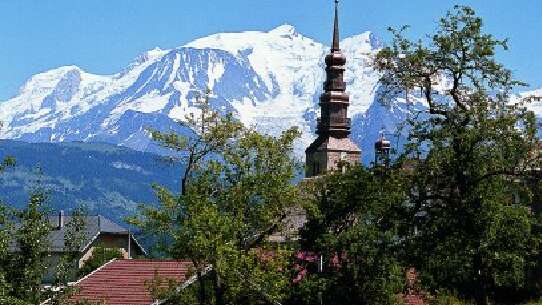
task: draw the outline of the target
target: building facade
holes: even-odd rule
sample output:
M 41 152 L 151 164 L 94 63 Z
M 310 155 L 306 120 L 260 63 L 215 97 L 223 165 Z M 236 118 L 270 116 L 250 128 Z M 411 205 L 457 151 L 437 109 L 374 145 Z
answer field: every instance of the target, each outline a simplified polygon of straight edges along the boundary
M 81 268 L 88 259 L 92 257 L 93 252 L 96 248 L 117 249 L 123 258 L 128 259 L 142 257 L 146 256 L 146 251 L 129 230 L 124 228 L 103 216 L 98 215 L 96 216 L 82 216 L 83 227 L 81 233 L 82 240 L 78 250 L 76 250 L 78 259 L 76 268 Z M 46 272 L 42 280 L 43 284 L 52 284 L 55 279 L 56 268 L 67 251 L 73 251 L 73 249 L 67 249 L 65 242 L 70 236 L 68 232 L 70 224 L 75 217 L 68 215 L 64 215 L 64 211 L 60 211 L 57 215 L 48 216 L 49 225 L 52 229 L 46 238 L 49 243 L 49 251 L 46 263 L 48 267 Z M 10 244 L 9 251 L 15 252 L 20 251 L 18 244 L 14 242 Z

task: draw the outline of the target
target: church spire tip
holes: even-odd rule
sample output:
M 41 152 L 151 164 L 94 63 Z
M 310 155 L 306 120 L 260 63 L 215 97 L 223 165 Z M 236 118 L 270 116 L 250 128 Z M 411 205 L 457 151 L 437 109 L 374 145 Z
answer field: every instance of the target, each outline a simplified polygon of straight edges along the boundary
M 338 51 L 340 50 L 339 43 L 340 38 L 339 31 L 338 12 L 338 8 L 339 0 L 335 0 L 335 10 L 334 29 L 333 38 L 332 51 Z

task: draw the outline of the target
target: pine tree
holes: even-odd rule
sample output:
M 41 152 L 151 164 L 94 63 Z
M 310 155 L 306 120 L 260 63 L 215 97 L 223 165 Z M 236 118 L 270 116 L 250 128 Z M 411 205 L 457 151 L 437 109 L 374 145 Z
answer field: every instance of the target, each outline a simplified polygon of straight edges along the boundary
M 7 285 L 2 285 L 0 300 L 6 304 L 20 304 L 38 304 L 43 301 L 41 285 L 43 277 L 47 270 L 47 258 L 49 251 L 49 242 L 47 238 L 51 228 L 44 209 L 43 204 L 45 200 L 45 194 L 41 192 L 36 192 L 31 195 L 30 200 L 26 208 L 19 210 L 10 209 L 3 207 L 4 214 L 3 218 L 2 234 L 9 234 L 8 246 L 14 246 L 18 249 L 9 251 L 2 257 L 0 270 L 4 271 Z

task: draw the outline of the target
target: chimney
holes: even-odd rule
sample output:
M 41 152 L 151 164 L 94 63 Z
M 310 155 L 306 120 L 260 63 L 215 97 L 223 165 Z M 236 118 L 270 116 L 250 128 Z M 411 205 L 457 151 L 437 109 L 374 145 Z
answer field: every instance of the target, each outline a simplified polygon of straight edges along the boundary
M 62 210 L 60 210 L 58 217 L 58 228 L 61 229 L 64 227 L 65 222 L 65 218 L 64 211 Z
M 131 259 L 132 259 L 131 252 L 131 233 L 129 229 L 128 232 L 128 258 Z

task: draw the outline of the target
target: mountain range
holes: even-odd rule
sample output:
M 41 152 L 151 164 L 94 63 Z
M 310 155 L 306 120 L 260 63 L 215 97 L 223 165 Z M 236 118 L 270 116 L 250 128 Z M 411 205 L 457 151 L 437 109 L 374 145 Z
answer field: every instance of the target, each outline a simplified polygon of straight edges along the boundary
M 45 192 L 47 198 L 45 206 L 52 210 L 64 210 L 68 212 L 75 207 L 84 207 L 92 214 L 100 214 L 122 224 L 125 216 L 134 214 L 140 204 L 157 204 L 157 199 L 152 189 L 152 184 L 159 184 L 175 192 L 179 192 L 180 184 L 179 173 L 183 170 L 179 164 L 171 163 L 167 158 L 158 158 L 155 154 L 136 151 L 128 148 L 110 144 L 73 142 L 53 143 L 29 143 L 10 140 L 0 140 L 0 156 L 16 156 L 16 166 L 8 169 L 0 174 L 0 202 L 15 207 L 21 207 L 27 204 L 30 194 L 35 191 Z
M 235 33 L 221 33 L 198 39 L 180 47 L 169 50 L 154 49 L 140 55 L 124 69 L 113 75 L 96 75 L 75 66 L 66 66 L 34 75 L 21 88 L 16 96 L 0 103 L 0 139 L 10 139 L 36 143 L 83 142 L 112 144 L 144 152 L 159 152 L 160 148 L 149 139 L 146 129 L 150 127 L 161 130 L 174 130 L 180 133 L 190 133 L 180 122 L 190 113 L 198 114 L 196 101 L 208 87 L 212 90 L 211 106 L 222 113 L 232 112 L 245 124 L 274 135 L 291 126 L 298 126 L 303 134 L 296 144 L 296 154 L 302 159 L 304 150 L 315 137 L 316 119 L 319 115 L 318 100 L 325 76 L 324 57 L 329 51 L 329 47 L 297 32 L 293 26 L 283 25 L 266 32 L 258 31 Z M 372 58 L 384 45 L 370 31 L 341 40 L 341 47 L 347 58 L 346 84 L 352 100 L 348 115 L 352 118 L 352 138 L 362 149 L 363 162 L 368 163 L 373 157 L 373 144 L 381 132 L 394 135 L 398 127 L 413 110 L 425 109 L 424 103 L 414 95 L 407 101 L 402 95 L 384 104 L 375 98 L 380 89 L 379 74 L 372 67 Z M 542 107 L 534 105 L 533 110 L 542 116 Z

